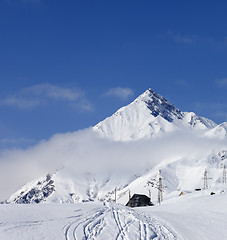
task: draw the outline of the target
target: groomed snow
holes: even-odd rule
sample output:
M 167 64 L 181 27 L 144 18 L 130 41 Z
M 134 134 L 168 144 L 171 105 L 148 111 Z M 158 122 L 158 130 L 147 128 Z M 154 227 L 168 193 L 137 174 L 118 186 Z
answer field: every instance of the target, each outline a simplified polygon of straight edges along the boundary
M 133 209 L 119 204 L 115 204 L 96 202 L 69 204 L 28 204 L 30 205 L 16 204 L 0 205 L 0 239 L 9 240 L 19 240 L 44 239 L 48 240 L 77 239 L 103 239 L 101 240 L 113 239 L 142 240 L 147 239 L 166 240 L 202 240 L 227 239 L 227 207 L 226 209 L 227 196 L 226 192 L 218 193 L 214 195 L 210 195 L 210 190 L 200 192 L 196 192 L 174 197 L 165 201 L 160 206 L 135 208 Z

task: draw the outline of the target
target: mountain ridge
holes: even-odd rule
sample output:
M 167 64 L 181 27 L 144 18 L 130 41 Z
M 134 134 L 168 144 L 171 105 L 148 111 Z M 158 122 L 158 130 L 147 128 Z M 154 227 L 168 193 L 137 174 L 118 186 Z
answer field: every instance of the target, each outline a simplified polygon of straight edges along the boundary
M 222 172 L 221 168 L 223 164 L 227 164 L 226 145 L 222 143 L 226 137 L 222 131 L 218 131 L 219 128 L 225 129 L 226 124 L 218 125 L 208 119 L 198 116 L 192 112 L 183 112 L 170 103 L 163 97 L 149 89 L 142 94 L 127 106 L 121 108 L 112 115 L 94 126 L 91 131 L 99 136 L 93 141 L 99 141 L 99 137 L 105 142 L 106 137 L 109 145 L 104 144 L 107 150 L 101 148 L 97 150 L 88 149 L 94 152 L 94 164 L 98 164 L 96 159 L 102 156 L 104 151 L 108 151 L 110 146 L 115 145 L 114 151 L 108 154 L 120 151 L 122 161 L 126 161 L 125 166 L 133 164 L 130 161 L 135 154 L 130 152 L 135 148 L 138 156 L 145 159 L 134 172 L 128 172 L 128 177 L 123 170 L 121 174 L 112 171 L 111 166 L 98 174 L 95 172 L 87 172 L 87 168 L 79 174 L 73 171 L 76 165 L 67 165 L 53 174 L 49 174 L 27 184 L 10 197 L 8 203 L 30 203 L 47 202 L 70 203 L 75 202 L 100 200 L 105 201 L 113 201 L 116 188 L 118 192 L 117 198 L 121 203 L 125 203 L 128 191 L 136 191 L 144 194 L 148 192 L 147 182 L 155 177 L 158 169 L 162 170 L 168 187 L 168 194 L 177 194 L 178 189 L 192 191 L 196 186 L 201 188 L 204 168 L 211 168 L 215 183 L 211 186 L 216 187 L 220 186 L 220 180 L 222 176 Z M 121 171 L 123 162 L 117 162 L 117 168 Z M 218 137 L 219 132 L 222 132 L 220 139 L 213 141 L 213 137 Z M 107 155 L 106 162 L 110 161 L 115 158 Z M 87 153 L 83 150 L 82 155 L 78 155 L 83 158 Z M 74 148 L 74 144 L 70 138 L 69 144 Z M 144 173 L 143 164 L 148 164 Z M 144 140 L 142 144 L 138 143 L 140 139 Z M 125 147 L 126 151 L 122 152 Z M 148 148 L 152 148 L 145 152 Z
M 118 141 L 138 140 L 145 137 L 156 136 L 164 132 L 167 132 L 178 129 L 190 130 L 190 127 L 194 128 L 198 130 L 203 130 L 210 129 L 216 126 L 216 125 L 212 120 L 202 117 L 197 116 L 194 112 L 183 112 L 165 99 L 165 98 L 151 90 L 152 89 L 148 89 L 142 94 L 136 98 L 133 102 L 128 105 L 121 108 L 115 112 L 112 116 L 105 119 L 93 127 L 94 131 L 98 132 L 102 135 L 111 139 Z

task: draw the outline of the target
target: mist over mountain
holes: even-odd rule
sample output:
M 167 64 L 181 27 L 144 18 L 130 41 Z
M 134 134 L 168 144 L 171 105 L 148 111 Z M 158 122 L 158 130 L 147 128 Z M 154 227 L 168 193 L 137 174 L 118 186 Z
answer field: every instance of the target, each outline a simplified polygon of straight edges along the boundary
M 118 190 L 117 200 L 125 204 L 128 191 L 147 194 L 147 182 L 151 179 L 156 177 L 159 170 L 162 170 L 167 188 L 166 194 L 170 194 L 180 189 L 190 191 L 197 187 L 201 187 L 204 169 L 208 168 L 213 175 L 212 186 L 218 188 L 222 174 L 222 168 L 227 160 L 227 153 L 226 123 L 217 126 L 213 121 L 199 116 L 192 112 L 183 112 L 157 93 L 149 89 L 137 98 L 130 104 L 120 109 L 111 116 L 91 128 L 71 133 L 57 134 L 48 140 L 26 150 L 16 150 L 2 153 L 1 159 L 0 178 L 2 195 L 1 200 L 9 199 L 8 202 L 22 203 L 57 202 L 61 203 L 68 202 L 101 200 L 108 201 L 114 198 L 114 189 Z M 7 176 L 9 171 L 12 177 Z

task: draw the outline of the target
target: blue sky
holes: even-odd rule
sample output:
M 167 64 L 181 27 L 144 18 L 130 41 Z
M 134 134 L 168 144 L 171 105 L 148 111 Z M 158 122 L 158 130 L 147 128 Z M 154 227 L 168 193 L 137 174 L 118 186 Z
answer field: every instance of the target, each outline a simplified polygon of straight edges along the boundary
M 218 123 L 227 121 L 227 10 L 227 1 L 148 1 L 121 0 L 107 1 L 101 0 L 93 1 L 28 0 L 1 0 L 0 7 L 0 148 L 11 147 L 23 147 L 32 145 L 43 139 L 47 139 L 54 134 L 82 129 L 94 125 L 110 115 L 122 106 L 128 104 L 136 97 L 150 87 L 183 111 L 193 111 L 200 115 L 211 119 Z

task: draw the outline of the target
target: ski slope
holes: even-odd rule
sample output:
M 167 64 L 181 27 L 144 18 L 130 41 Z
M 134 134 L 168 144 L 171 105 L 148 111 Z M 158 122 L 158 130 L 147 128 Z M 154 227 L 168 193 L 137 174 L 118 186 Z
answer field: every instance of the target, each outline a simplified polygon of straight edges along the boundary
M 10 239 L 22 240 L 29 239 L 68 239 L 66 240 L 75 239 L 120 239 L 171 239 L 178 239 L 175 234 L 171 229 L 159 222 L 156 218 L 152 218 L 143 214 L 123 206 L 111 204 L 89 203 L 85 203 L 83 204 L 73 204 L 69 205 L 65 204 L 61 205 L 52 204 L 30 205 L 8 205 L 7 207 L 1 208 L 1 215 L 4 211 L 5 220 L 1 219 L 0 232 L 0 238 L 5 240 Z
M 221 193 L 211 196 L 209 190 L 206 190 L 172 198 L 164 201 L 162 205 L 156 205 L 153 207 L 129 208 L 119 204 L 95 202 L 68 204 L 16 204 L 0 205 L 0 239 L 9 240 L 20 240 L 35 239 L 60 240 L 65 239 L 69 240 L 78 239 L 97 239 L 108 240 L 106 239 L 121 240 L 146 240 L 150 239 L 161 240 L 202 240 L 227 239 L 227 232 L 226 228 L 227 222 L 227 211 L 226 207 L 227 195 L 224 189 Z

